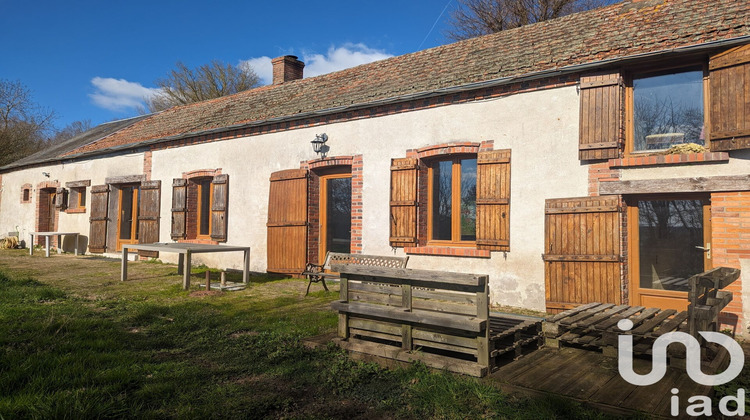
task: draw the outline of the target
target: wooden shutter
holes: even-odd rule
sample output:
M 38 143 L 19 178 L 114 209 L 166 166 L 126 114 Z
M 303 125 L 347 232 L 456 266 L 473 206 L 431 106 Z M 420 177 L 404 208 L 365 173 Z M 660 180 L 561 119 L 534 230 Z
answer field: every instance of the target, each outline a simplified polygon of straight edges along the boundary
M 709 134 L 711 151 L 726 151 L 750 148 L 750 45 L 737 47 L 711 57 L 709 64 L 710 78 L 710 99 L 709 103 L 710 127 Z
M 276 172 L 271 175 L 270 182 L 267 229 L 267 272 L 280 273 L 290 275 L 298 275 L 304 271 L 307 258 L 307 225 L 308 175 L 305 169 L 294 169 Z
M 176 241 L 186 237 L 187 193 L 187 179 L 177 178 L 173 180 L 172 188 L 171 229 L 171 238 Z
M 545 207 L 545 252 L 543 256 L 545 264 L 546 311 L 556 312 L 591 302 L 621 304 L 621 267 L 620 230 L 621 210 L 618 196 L 599 196 L 592 197 L 557 199 L 547 199 Z
M 227 241 L 227 235 L 228 193 L 228 175 L 224 174 L 220 174 L 215 176 L 212 181 L 213 194 L 212 195 L 211 220 L 211 239 L 218 241 Z
M 64 210 L 66 205 L 67 200 L 66 199 L 67 193 L 66 195 L 67 190 L 65 188 L 59 187 L 57 189 L 56 187 L 55 203 L 55 207 L 59 210 Z
M 477 185 L 476 208 L 476 240 L 478 249 L 497 251 L 509 251 L 510 208 L 510 161 L 511 153 L 510 149 L 477 153 Z
M 91 188 L 90 232 L 89 235 L 89 252 L 94 253 L 103 253 L 106 248 L 106 241 L 108 214 L 109 185 L 99 185 Z
M 390 244 L 394 247 L 417 246 L 417 238 L 418 174 L 418 163 L 416 158 L 400 158 L 391 160 L 390 210 Z
M 139 243 L 153 243 L 159 241 L 160 200 L 161 181 L 158 180 L 154 181 L 145 181 L 141 183 L 139 195 L 139 211 L 138 215 L 139 231 Z M 158 251 L 138 251 L 139 255 L 147 257 L 158 258 Z
M 580 80 L 580 107 L 579 160 L 593 160 L 617 158 L 622 145 L 621 134 L 624 97 L 624 86 L 620 72 L 582 76 Z

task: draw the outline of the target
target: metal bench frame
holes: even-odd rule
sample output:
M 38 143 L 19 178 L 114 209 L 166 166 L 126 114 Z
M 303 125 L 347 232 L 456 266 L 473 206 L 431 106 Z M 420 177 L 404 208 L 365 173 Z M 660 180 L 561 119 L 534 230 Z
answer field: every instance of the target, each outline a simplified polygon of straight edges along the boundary
M 307 263 L 305 270 L 300 274 L 308 279 L 308 284 L 305 296 L 309 294 L 310 287 L 312 283 L 322 282 L 325 291 L 329 291 L 325 281 L 327 279 L 340 279 L 339 273 L 327 271 L 325 270 L 331 270 L 331 265 L 341 265 L 352 264 L 376 267 L 397 268 L 405 268 L 408 261 L 409 257 L 383 256 L 373 255 L 327 252 L 323 264 Z

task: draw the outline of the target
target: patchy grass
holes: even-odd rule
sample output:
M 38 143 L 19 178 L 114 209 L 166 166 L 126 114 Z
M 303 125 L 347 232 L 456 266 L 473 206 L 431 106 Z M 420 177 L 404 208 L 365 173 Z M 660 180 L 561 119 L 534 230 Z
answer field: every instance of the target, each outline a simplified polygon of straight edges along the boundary
M 0 251 L 0 418 L 455 418 L 508 418 L 512 419 L 599 418 L 604 416 L 568 401 L 555 399 L 521 399 L 505 395 L 486 381 L 431 371 L 418 363 L 406 369 L 386 370 L 374 364 L 353 361 L 334 345 L 312 350 L 302 345 L 301 338 L 334 331 L 338 316 L 327 308 L 338 293 L 317 291 L 304 298 L 305 281 L 256 276 L 246 290 L 197 296 L 183 290 L 174 265 L 132 262 L 128 282 L 119 282 L 119 261 L 93 257 L 54 256 L 48 259 L 15 251 Z

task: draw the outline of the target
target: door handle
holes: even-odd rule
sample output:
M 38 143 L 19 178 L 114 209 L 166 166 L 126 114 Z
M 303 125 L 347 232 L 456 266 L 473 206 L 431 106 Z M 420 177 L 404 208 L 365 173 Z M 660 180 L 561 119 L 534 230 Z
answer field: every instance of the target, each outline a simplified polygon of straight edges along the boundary
M 707 242 L 705 247 L 701 246 L 695 246 L 696 249 L 699 249 L 705 252 L 706 254 L 706 258 L 710 260 L 711 258 L 711 243 L 709 242 L 708 244 Z

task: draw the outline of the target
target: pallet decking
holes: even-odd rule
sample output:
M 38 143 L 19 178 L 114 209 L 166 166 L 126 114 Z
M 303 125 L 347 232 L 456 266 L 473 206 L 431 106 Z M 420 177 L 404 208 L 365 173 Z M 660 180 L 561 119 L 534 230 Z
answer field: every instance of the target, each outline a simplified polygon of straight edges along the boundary
M 718 314 L 732 299 L 731 292 L 721 290 L 739 278 L 740 271 L 733 268 L 719 267 L 689 278 L 688 310 L 679 312 L 671 309 L 646 308 L 642 306 L 635 306 L 594 303 L 589 303 L 547 318 L 543 324 L 543 332 L 545 339 L 545 345 L 558 348 L 562 345 L 573 345 L 602 350 L 605 355 L 617 356 L 617 337 L 621 334 L 633 335 L 633 354 L 638 355 L 650 355 L 653 343 L 658 337 L 672 331 L 678 331 L 688 333 L 699 339 L 698 331 L 718 331 Z M 629 319 L 634 324 L 630 331 L 624 332 L 619 329 L 617 323 L 623 319 Z M 675 359 L 682 359 L 685 355 L 670 348 L 670 355 Z
M 408 362 L 419 360 L 430 366 L 479 377 L 487 375 L 501 359 L 517 357 L 541 344 L 540 321 L 511 317 L 489 317 L 488 277 L 483 275 L 374 267 L 349 264 L 331 267 L 341 273 L 340 301 L 332 303 L 332 307 L 339 312 L 338 344 L 348 350 Z

